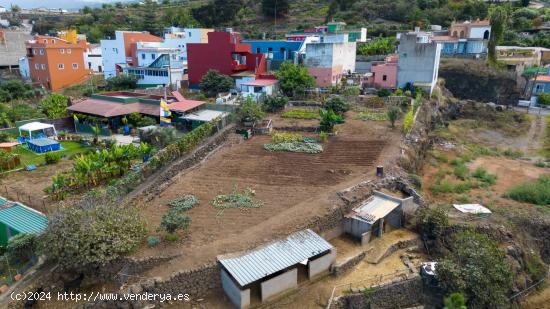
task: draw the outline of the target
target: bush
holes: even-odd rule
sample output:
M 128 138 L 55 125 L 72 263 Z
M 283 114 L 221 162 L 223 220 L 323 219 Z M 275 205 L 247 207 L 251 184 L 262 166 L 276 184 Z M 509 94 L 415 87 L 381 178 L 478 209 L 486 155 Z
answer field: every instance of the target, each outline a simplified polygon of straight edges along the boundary
M 338 96 L 333 96 L 328 99 L 324 104 L 324 108 L 328 110 L 332 110 L 336 113 L 340 115 L 342 115 L 346 112 L 350 110 L 350 104 L 340 97 Z
M 64 96 L 60 94 L 54 93 L 41 100 L 39 106 L 43 113 L 47 115 L 51 119 L 66 117 L 67 113 L 68 97 Z
M 264 118 L 265 114 L 262 110 L 261 106 L 253 100 L 251 96 L 248 96 L 245 100 L 241 105 L 238 111 L 238 116 L 241 122 L 255 122 L 260 120 Z
M 224 210 L 230 208 L 244 209 L 257 208 L 263 206 L 263 202 L 259 200 L 255 199 L 255 191 L 249 187 L 248 187 L 242 191 L 239 191 L 237 186 L 234 186 L 231 193 L 217 196 L 211 201 L 211 205 L 216 208 L 220 210 L 218 216 L 223 214 Z
M 405 133 L 409 133 L 412 129 L 414 120 L 414 117 L 413 110 L 410 110 L 410 111 L 406 113 L 403 124 L 403 128 Z
M 280 65 L 279 69 L 276 73 L 276 76 L 279 81 L 280 87 L 284 94 L 288 96 L 293 96 L 297 94 L 305 93 L 305 90 L 315 86 L 315 79 L 309 74 L 308 69 L 301 65 L 296 65 L 289 61 L 285 61 Z
M 449 242 L 451 252 L 438 262 L 436 271 L 439 286 L 445 293 L 462 292 L 467 299 L 468 307 L 481 308 L 499 308 L 507 302 L 507 295 L 513 283 L 512 271 L 504 252 L 500 250 L 498 244 L 486 235 L 468 231 L 456 233 L 453 240 Z
M 144 131 L 141 136 L 142 141 L 159 148 L 163 148 L 172 143 L 177 139 L 176 130 L 174 127 L 156 127 L 155 129 Z
M 108 200 L 106 195 L 102 200 L 96 196 L 82 200 L 76 205 L 72 205 L 60 208 L 49 221 L 48 227 L 40 239 L 41 251 L 48 259 L 58 263 L 64 268 L 79 269 L 93 265 L 103 265 L 133 251 L 142 243 L 145 232 L 145 224 L 137 210 L 132 207 L 120 205 L 113 200 Z
M 510 198 L 521 202 L 525 202 L 538 205 L 550 205 L 550 175 L 541 175 L 536 181 L 528 182 L 520 184 L 516 186 L 504 194 L 504 197 Z
M 328 132 L 330 132 L 329 133 L 334 131 L 334 127 L 335 125 L 343 122 L 343 117 L 335 113 L 334 111 L 321 109 L 320 111 L 319 109 L 320 121 L 320 127 L 321 131 Z
M 387 119 L 390 121 L 392 129 L 394 127 L 395 123 L 399 118 L 401 114 L 401 109 L 395 106 L 392 106 L 387 112 Z
M 380 89 L 377 94 L 379 98 L 380 97 L 387 97 L 391 95 L 391 92 L 387 89 Z
M 322 131 L 319 133 L 319 137 L 320 141 L 324 143 L 327 142 L 328 138 L 328 134 L 326 132 Z
M 116 91 L 134 89 L 137 87 L 137 79 L 135 76 L 131 75 L 119 75 L 114 77 L 106 79 L 106 90 L 111 91 Z
M 148 236 L 147 241 L 149 247 L 156 247 L 160 242 L 160 241 L 159 237 L 155 236 Z
M 449 225 L 448 214 L 443 208 L 439 207 L 433 208 L 423 207 L 419 209 L 418 214 L 417 224 L 423 238 L 429 240 L 433 240 L 437 239 L 442 236 L 443 232 Z
M 453 172 L 455 176 L 462 180 L 466 180 L 467 177 L 469 172 L 467 167 L 463 164 L 459 164 L 454 168 L 454 172 Z
M 202 78 L 200 84 L 200 89 L 209 97 L 215 97 L 218 93 L 222 93 L 227 92 L 234 87 L 234 80 L 229 76 L 221 74 L 215 70 L 209 70 Z
M 172 234 L 179 230 L 187 229 L 192 219 L 188 216 L 183 214 L 175 209 L 171 209 L 166 213 L 164 214 L 161 220 L 160 227 L 169 233 Z
M 199 203 L 199 200 L 193 195 L 186 195 L 179 197 L 169 202 L 168 205 L 173 209 L 180 212 L 189 210 Z
M 44 157 L 46 164 L 54 164 L 60 161 L 62 155 L 56 152 L 47 152 Z
M 165 236 L 165 240 L 170 241 L 172 242 L 177 241 L 181 238 L 180 237 L 178 234 L 168 234 L 166 235 Z
M 462 293 L 453 293 L 444 299 L 444 308 L 442 309 L 467 309 L 464 296 Z
M 268 112 L 276 112 L 281 110 L 285 107 L 288 102 L 288 98 L 285 96 L 271 96 L 266 99 L 263 103 L 264 107 L 264 110 Z
M 486 184 L 490 185 L 494 185 L 496 182 L 497 177 L 498 176 L 487 173 L 488 172 L 484 169 L 485 168 L 479 167 L 472 173 L 472 177 L 476 178 Z
M 37 238 L 35 234 L 21 233 L 10 238 L 7 245 L 6 250 L 8 257 L 11 261 L 17 261 L 22 262 L 30 260 L 35 254 L 35 248 L 37 244 Z
M 319 118 L 319 114 L 317 110 L 311 109 L 292 109 L 290 110 L 285 112 L 280 116 L 283 118 L 306 119 L 317 119 Z
M 538 97 L 538 104 L 546 106 L 550 105 L 550 93 L 540 93 Z

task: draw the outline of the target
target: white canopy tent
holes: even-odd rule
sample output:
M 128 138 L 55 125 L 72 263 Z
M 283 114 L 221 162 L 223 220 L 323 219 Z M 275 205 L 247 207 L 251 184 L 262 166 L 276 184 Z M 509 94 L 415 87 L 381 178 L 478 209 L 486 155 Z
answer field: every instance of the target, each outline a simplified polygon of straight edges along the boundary
M 38 122 L 31 122 L 26 124 L 19 127 L 19 129 L 20 136 L 22 131 L 29 132 L 29 136 L 32 140 L 32 132 L 37 131 L 48 129 L 52 129 L 55 137 L 56 135 L 57 137 L 57 133 L 54 126 L 55 125 Z

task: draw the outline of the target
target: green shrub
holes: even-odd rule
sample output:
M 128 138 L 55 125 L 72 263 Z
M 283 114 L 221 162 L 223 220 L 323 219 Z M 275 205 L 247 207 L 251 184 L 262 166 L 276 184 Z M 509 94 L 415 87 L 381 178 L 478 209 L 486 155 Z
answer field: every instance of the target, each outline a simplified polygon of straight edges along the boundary
M 263 103 L 264 107 L 264 110 L 268 112 L 276 112 L 281 110 L 285 107 L 288 102 L 288 98 L 285 96 L 271 96 L 266 99 Z
M 159 237 L 155 236 L 148 236 L 147 241 L 149 247 L 156 247 L 160 242 L 160 241 Z
M 411 183 L 415 188 L 420 189 L 422 188 L 422 179 L 419 175 L 415 174 L 409 174 L 409 179 Z
M 47 152 L 44 157 L 46 164 L 54 164 L 60 161 L 62 155 L 56 152 Z
M 328 138 L 328 133 L 327 133 L 323 131 L 322 130 L 319 134 L 319 138 L 323 143 L 327 142 Z
M 263 206 L 263 202 L 259 200 L 255 199 L 255 191 L 249 187 L 248 187 L 242 191 L 239 191 L 237 186 L 235 185 L 232 190 L 229 194 L 224 194 L 216 196 L 211 202 L 211 205 L 219 210 L 217 216 L 222 215 L 225 209 L 231 208 L 235 208 L 243 210 L 247 209 L 256 208 Z
M 191 221 L 191 218 L 174 209 L 170 209 L 167 213 L 164 214 L 161 220 L 160 227 L 166 231 L 171 234 L 175 233 L 178 230 L 182 230 L 187 229 Z
M 455 176 L 462 180 L 466 180 L 466 179 L 468 176 L 468 168 L 463 164 L 459 164 L 454 168 L 454 172 L 453 172 Z
M 343 123 L 344 121 L 342 116 L 338 114 L 331 110 L 327 110 L 321 109 L 320 111 L 319 109 L 320 123 L 320 127 L 321 131 L 328 132 L 330 132 L 329 133 L 334 131 L 334 127 L 336 124 Z
M 336 113 L 340 115 L 342 115 L 346 112 L 350 110 L 350 104 L 347 102 L 342 98 L 338 96 L 333 96 L 328 99 L 324 104 L 324 108 L 328 110 L 332 110 Z
M 550 94 L 548 93 L 540 93 L 538 97 L 538 104 L 546 106 L 550 105 Z
M 546 167 L 546 163 L 544 161 L 540 160 L 538 160 L 534 165 L 537 167 L 544 168 Z
M 403 124 L 403 128 L 405 133 L 409 133 L 412 129 L 414 120 L 414 115 L 412 110 L 410 110 L 410 111 L 406 113 Z
M 6 249 L 7 254 L 9 259 L 13 261 L 27 261 L 31 259 L 35 254 L 35 250 L 37 243 L 37 238 L 35 234 L 21 233 L 9 239 Z
M 379 98 L 380 97 L 387 97 L 391 95 L 391 92 L 387 89 L 380 89 L 377 94 Z
M 394 127 L 395 123 L 399 118 L 401 114 L 401 109 L 395 106 L 391 106 L 393 107 L 390 107 L 386 114 L 388 120 L 390 121 L 392 129 Z
M 444 231 L 449 225 L 448 215 L 446 210 L 440 207 L 428 208 L 430 207 L 423 207 L 418 210 L 417 224 L 423 238 L 432 240 L 437 239 L 442 235 Z
M 313 109 L 292 109 L 288 111 L 283 112 L 281 116 L 283 118 L 306 119 L 317 119 L 319 118 L 319 114 L 317 110 Z
M 193 195 L 185 195 L 172 200 L 167 204 L 171 207 L 170 208 L 180 212 L 185 211 L 186 211 L 192 208 L 199 203 L 199 200 Z
M 521 202 L 525 202 L 538 205 L 550 205 L 550 175 L 541 175 L 536 181 L 528 182 L 523 183 L 516 186 L 504 194 L 504 197 L 510 198 Z
M 478 167 L 472 174 L 473 177 L 476 178 L 484 183 L 489 185 L 493 185 L 496 183 L 496 179 L 497 179 L 496 175 L 489 174 L 484 168 L 480 167 Z

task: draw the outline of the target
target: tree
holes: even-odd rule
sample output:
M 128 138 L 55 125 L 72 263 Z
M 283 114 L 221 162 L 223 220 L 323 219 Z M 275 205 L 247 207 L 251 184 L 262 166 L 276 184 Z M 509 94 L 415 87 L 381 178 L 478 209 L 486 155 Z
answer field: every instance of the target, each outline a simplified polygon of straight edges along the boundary
M 488 45 L 488 60 L 493 63 L 496 63 L 496 46 L 502 41 L 508 17 L 506 9 L 501 6 L 497 6 L 493 11 L 490 16 L 491 28 L 491 34 Z
M 167 213 L 164 214 L 161 220 L 160 227 L 167 231 L 168 233 L 172 234 L 178 230 L 187 229 L 191 221 L 190 217 L 174 209 L 170 209 Z
M 82 200 L 76 205 L 65 206 L 59 209 L 49 221 L 49 225 L 40 240 L 42 252 L 48 259 L 58 263 L 65 269 L 79 269 L 95 265 L 103 265 L 135 250 L 141 242 L 146 232 L 145 224 L 138 211 L 132 207 L 120 205 L 106 197 L 90 196 Z
M 37 242 L 37 238 L 35 234 L 21 233 L 9 239 L 6 249 L 7 254 L 10 260 L 15 261 L 24 262 L 30 260 L 35 254 L 35 249 Z
M 319 109 L 320 119 L 320 127 L 321 131 L 325 132 L 329 132 L 329 133 L 334 131 L 334 126 L 339 123 L 343 123 L 343 118 L 332 110 Z
M 437 207 L 433 208 L 424 207 L 419 209 L 417 218 L 417 222 L 421 235 L 424 240 L 435 240 L 441 237 L 445 230 L 449 225 L 448 216 L 447 212 L 441 207 Z
M 381 37 L 373 39 L 372 41 L 357 46 L 357 54 L 362 55 L 370 56 L 375 55 L 385 55 L 390 54 L 395 52 L 397 41 L 395 37 Z
M 286 15 L 289 11 L 289 1 L 287 0 L 262 0 L 262 10 L 263 14 L 267 17 L 281 17 Z
M 135 89 L 137 86 L 137 79 L 135 76 L 131 75 L 120 75 L 106 79 L 106 89 L 110 91 L 117 91 L 122 90 Z
M 268 112 L 276 112 L 281 110 L 285 107 L 288 102 L 288 98 L 285 96 L 269 96 L 263 103 L 264 109 Z
M 538 96 L 538 101 L 537 99 L 538 104 L 546 106 L 550 105 L 550 93 L 540 93 Z
M 342 115 L 346 112 L 350 110 L 350 104 L 340 97 L 338 96 L 331 96 L 324 104 L 324 108 L 328 110 L 332 110 L 336 113 L 340 115 Z
M 68 97 L 57 93 L 54 93 L 41 100 L 39 106 L 42 111 L 51 119 L 55 119 L 60 118 L 67 116 Z
M 396 106 L 392 106 L 387 112 L 387 117 L 391 124 L 391 127 L 394 128 L 395 123 L 400 116 L 401 114 L 401 110 L 400 108 Z
M 315 79 L 310 75 L 308 71 L 305 67 L 300 65 L 296 65 L 289 61 L 286 61 L 281 64 L 279 70 L 275 73 L 282 91 L 288 96 L 293 96 L 297 93 L 304 93 L 307 88 L 315 87 Z
M 451 293 L 449 297 L 445 298 L 444 303 L 444 308 L 442 309 L 467 309 L 464 296 L 462 293 Z
M 465 295 L 469 307 L 480 308 L 501 308 L 507 301 L 507 294 L 513 284 L 512 271 L 504 253 L 498 246 L 498 244 L 486 235 L 470 231 L 463 231 L 456 234 L 450 244 L 450 253 L 438 262 L 436 272 L 438 283 L 444 292 L 451 293 L 459 291 Z
M 200 84 L 200 89 L 204 92 L 206 96 L 211 97 L 215 97 L 219 93 L 227 92 L 234 87 L 234 80 L 229 76 L 221 74 L 215 70 L 209 70 L 202 78 Z
M 238 117 L 241 122 L 255 122 L 260 120 L 264 118 L 265 114 L 262 110 L 261 105 L 255 102 L 254 101 L 251 96 L 250 96 L 245 99 L 240 108 L 238 112 Z

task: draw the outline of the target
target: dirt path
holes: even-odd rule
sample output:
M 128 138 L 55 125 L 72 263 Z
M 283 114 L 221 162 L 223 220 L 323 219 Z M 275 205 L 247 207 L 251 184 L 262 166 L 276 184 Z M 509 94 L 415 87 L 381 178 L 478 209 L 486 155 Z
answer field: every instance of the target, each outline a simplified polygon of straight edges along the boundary
M 538 115 L 533 115 L 532 118 L 531 125 L 527 134 L 525 138 L 525 143 L 519 148 L 525 155 L 537 157 L 534 159 L 538 159 L 537 152 L 542 146 L 542 139 L 545 137 L 546 119 L 544 116 Z

